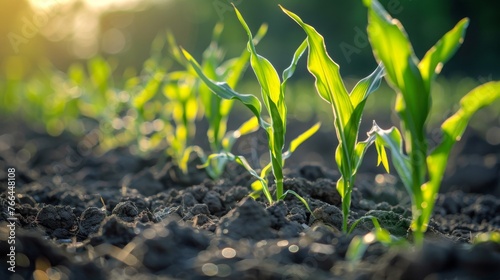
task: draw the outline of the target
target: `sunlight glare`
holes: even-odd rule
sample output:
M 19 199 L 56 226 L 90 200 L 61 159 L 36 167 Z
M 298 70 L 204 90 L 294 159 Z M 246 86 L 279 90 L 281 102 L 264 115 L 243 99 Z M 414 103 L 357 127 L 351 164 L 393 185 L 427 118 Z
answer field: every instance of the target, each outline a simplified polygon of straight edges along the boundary
M 112 8 L 118 8 L 122 10 L 132 9 L 139 5 L 141 1 L 139 0 L 83 0 L 82 2 L 86 4 L 90 8 L 94 10 L 102 10 Z M 29 0 L 30 3 L 34 9 L 39 10 L 37 9 L 45 10 L 50 8 L 56 5 L 68 4 L 72 2 L 76 2 L 78 0 Z

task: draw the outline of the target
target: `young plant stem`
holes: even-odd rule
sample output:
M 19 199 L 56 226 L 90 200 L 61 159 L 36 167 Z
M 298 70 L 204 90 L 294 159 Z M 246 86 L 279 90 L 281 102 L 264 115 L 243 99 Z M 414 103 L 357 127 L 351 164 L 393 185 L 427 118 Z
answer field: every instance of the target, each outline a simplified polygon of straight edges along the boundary
M 275 155 L 271 155 L 272 161 L 272 163 L 273 173 L 275 177 L 276 189 L 276 200 L 278 200 L 282 199 L 284 186 L 283 185 L 283 180 L 284 178 L 282 170 L 283 166 L 283 160 L 282 153 L 280 150 L 277 154 L 276 152 Z
M 330 104 L 332 110 L 335 130 L 339 144 L 335 153 L 335 160 L 341 174 L 336 187 L 342 199 L 343 224 L 342 229 L 345 234 L 348 230 L 347 225 L 352 189 L 354 182 L 356 172 L 363 158 L 367 148 L 374 142 L 373 136 L 367 140 L 362 142 L 358 142 L 359 125 L 361 120 L 365 102 L 369 95 L 377 89 L 383 76 L 383 69 L 382 64 L 378 66 L 373 73 L 359 81 L 350 92 L 347 90 L 340 74 L 340 67 L 328 54 L 323 36 L 316 31 L 313 27 L 303 22 L 299 16 L 283 8 L 281 9 L 298 24 L 300 25 L 307 35 L 308 49 L 308 61 L 307 66 L 309 71 L 315 78 L 315 82 L 316 90 L 320 97 Z
M 348 221 L 350 209 L 351 201 L 352 188 L 354 184 L 354 180 L 355 180 L 354 176 L 350 176 L 352 177 L 345 178 L 348 179 L 344 182 L 345 186 L 345 192 L 342 203 L 342 211 L 343 217 L 342 232 L 347 234 L 348 230 Z
M 276 194 L 277 200 L 278 200 L 282 199 L 283 193 L 283 179 L 277 179 L 276 182 Z
M 422 231 L 413 231 L 413 236 L 415 245 L 420 249 L 423 244 L 424 236 L 424 232 Z
M 425 173 L 427 169 L 426 160 L 425 162 L 427 146 L 425 144 L 425 140 L 419 140 L 411 141 L 411 147 L 410 156 L 412 171 L 413 182 L 412 187 L 412 201 L 413 199 L 412 208 L 413 222 L 411 226 L 413 232 L 415 232 L 414 238 L 417 245 L 421 245 L 423 241 L 423 234 L 425 226 L 425 221 L 422 216 L 423 212 L 423 208 L 428 207 L 425 204 L 422 191 L 422 186 L 425 181 Z

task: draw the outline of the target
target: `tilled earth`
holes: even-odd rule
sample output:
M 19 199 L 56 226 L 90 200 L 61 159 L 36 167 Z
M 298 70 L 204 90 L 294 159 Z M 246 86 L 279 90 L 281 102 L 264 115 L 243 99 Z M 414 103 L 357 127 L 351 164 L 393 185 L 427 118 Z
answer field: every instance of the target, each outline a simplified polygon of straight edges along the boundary
M 223 178 L 215 181 L 208 179 L 203 171 L 196 169 L 199 159 L 193 157 L 188 175 L 182 174 L 175 166 L 161 156 L 144 159 L 131 155 L 127 149 L 116 149 L 98 157 L 81 148 L 81 142 L 66 136 L 54 138 L 32 132 L 23 138 L 20 133 L 13 132 L 0 135 L 0 178 L 2 182 L 0 200 L 2 209 L 0 219 L 0 279 L 289 279 L 500 279 L 500 244 L 488 242 L 472 246 L 471 241 L 480 232 L 500 231 L 499 171 L 498 146 L 469 156 L 485 158 L 480 172 L 467 165 L 444 183 L 446 192 L 439 195 L 424 246 L 420 251 L 407 246 L 389 248 L 377 243 L 370 246 L 359 263 L 348 263 L 345 257 L 348 246 L 354 236 L 368 233 L 372 228 L 371 222 L 361 222 L 351 235 L 341 234 L 341 200 L 334 186 L 339 174 L 320 165 L 306 164 L 286 172 L 285 188 L 294 190 L 309 202 L 313 215 L 293 196 L 273 205 L 247 197 L 252 179 L 241 167 L 230 163 Z M 410 200 L 394 176 L 367 172 L 359 175 L 352 199 L 351 222 L 365 215 L 375 216 L 394 236 L 412 239 L 408 229 L 411 221 Z M 6 177 L 8 167 L 16 167 L 16 273 L 7 271 L 8 237 Z M 469 177 L 477 177 L 478 186 L 474 186 Z M 466 176 L 467 167 L 476 171 Z M 467 183 L 463 192 L 456 187 Z M 483 193 L 470 193 L 479 188 Z M 465 179 L 452 181 L 458 176 Z

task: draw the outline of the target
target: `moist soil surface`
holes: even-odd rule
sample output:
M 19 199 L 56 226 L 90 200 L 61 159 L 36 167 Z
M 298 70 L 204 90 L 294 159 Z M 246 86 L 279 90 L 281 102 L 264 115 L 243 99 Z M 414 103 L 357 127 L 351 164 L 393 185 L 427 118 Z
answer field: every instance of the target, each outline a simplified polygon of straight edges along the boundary
M 487 242 L 472 246 L 471 241 L 478 233 L 500 231 L 500 176 L 499 147 L 489 145 L 472 134 L 462 140 L 460 157 L 456 157 L 450 164 L 455 170 L 455 174 L 447 178 L 437 200 L 433 217 L 421 249 L 406 245 L 387 247 L 377 242 L 369 247 L 359 262 L 351 263 L 346 260 L 346 251 L 353 237 L 371 232 L 373 225 L 368 221 L 359 223 L 351 235 L 341 234 L 341 200 L 335 188 L 338 172 L 317 164 L 304 164 L 286 171 L 285 189 L 294 190 L 309 202 L 312 214 L 292 195 L 271 206 L 262 199 L 255 200 L 248 197 L 252 177 L 238 165 L 230 164 L 220 180 L 211 180 L 196 166 L 201 160 L 192 157 L 188 174 L 184 174 L 161 153 L 145 159 L 131 154 L 124 148 L 112 150 L 99 157 L 90 152 L 92 139 L 75 139 L 65 135 L 54 138 L 17 126 L 5 125 L 0 137 L 1 214 L 0 219 L 0 279 L 294 279 L 500 279 L 500 243 Z M 382 227 L 390 231 L 392 235 L 411 241 L 410 224 L 411 219 L 410 200 L 397 178 L 378 169 L 380 174 L 367 171 L 358 175 L 352 198 L 350 222 L 367 215 L 377 217 Z M 16 168 L 15 240 L 16 262 L 15 273 L 8 271 L 9 233 L 7 207 L 7 170 L 10 166 Z

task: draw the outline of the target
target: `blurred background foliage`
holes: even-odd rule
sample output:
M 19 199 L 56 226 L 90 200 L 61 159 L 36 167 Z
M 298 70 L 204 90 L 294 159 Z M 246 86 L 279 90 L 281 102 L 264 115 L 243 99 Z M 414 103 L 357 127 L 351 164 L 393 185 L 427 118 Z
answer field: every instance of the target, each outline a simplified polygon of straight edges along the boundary
M 3 75 L 17 75 L 33 72 L 41 59 L 48 59 L 59 69 L 66 70 L 72 62 L 91 58 L 97 55 L 112 56 L 119 62 L 117 66 L 121 70 L 129 67 L 140 68 L 149 55 L 151 43 L 158 33 L 171 29 L 178 43 L 195 54 L 200 54 L 210 40 L 212 28 L 218 20 L 226 24 L 221 44 L 225 46 L 230 57 L 239 54 L 245 45 L 245 34 L 237 22 L 228 0 L 17 0 L 0 2 L 0 44 L 1 71 Z M 344 0 L 328 1 L 299 1 L 233 0 L 245 15 L 251 28 L 256 29 L 265 21 L 270 27 L 267 37 L 258 48 L 265 57 L 271 57 L 277 68 L 284 69 L 295 48 L 305 36 L 278 8 L 279 3 L 301 15 L 304 20 L 317 28 L 325 37 L 330 54 L 341 66 L 344 75 L 360 76 L 368 74 L 375 64 L 365 35 L 366 19 L 366 10 L 361 1 Z M 500 2 L 492 0 L 479 1 L 465 0 L 444 0 L 440 1 L 426 0 L 387 0 L 382 2 L 393 16 L 401 20 L 416 48 L 416 52 L 419 57 L 461 18 L 469 17 L 471 21 L 464 45 L 444 70 L 445 77 L 451 75 L 477 77 L 491 74 L 493 79 L 499 78 L 498 64 L 500 57 L 499 16 Z
M 81 128 L 73 122 L 80 115 L 107 120 L 114 126 L 113 117 L 106 112 L 125 114 L 124 121 L 138 118 L 137 113 L 121 111 L 128 98 L 141 91 L 159 68 L 179 70 L 171 55 L 164 49 L 159 53 L 154 53 L 154 39 L 170 30 L 178 43 L 199 59 L 210 42 L 213 28 L 218 21 L 225 25 L 219 42 L 229 58 L 239 56 L 246 45 L 246 35 L 238 22 L 229 0 L 23 0 L 0 1 L 0 96 L 0 113 L 17 111 L 17 106 L 22 107 L 24 101 L 15 96 L 21 89 L 32 104 L 40 104 L 39 110 L 25 109 L 24 115 L 45 123 L 45 129 L 55 136 L 65 128 L 75 133 Z M 471 21 L 464 44 L 444 69 L 435 89 L 435 114 L 431 116 L 431 122 L 438 123 L 453 113 L 461 96 L 480 83 L 500 79 L 500 32 L 499 1 L 445 0 L 386 0 L 381 2 L 393 16 L 403 23 L 419 57 L 463 17 L 469 17 Z M 306 36 L 278 7 L 278 3 L 296 13 L 323 34 L 331 57 L 341 66 L 341 74 L 347 78 L 349 89 L 357 78 L 369 74 L 376 66 L 366 35 L 367 12 L 361 0 L 303 1 L 236 0 L 233 2 L 243 14 L 254 33 L 262 23 L 268 23 L 269 31 L 258 47 L 259 53 L 269 59 L 279 71 L 287 67 L 295 50 Z M 288 104 L 290 116 L 300 123 L 310 124 L 319 118 L 324 124 L 331 123 L 331 113 L 328 105 L 318 98 L 314 92 L 312 77 L 307 72 L 304 58 L 289 85 Z M 374 118 L 383 127 L 395 123 L 391 111 L 394 94 L 384 83 L 376 98 L 369 98 L 359 138 L 364 138 L 364 131 L 368 131 Z M 478 113 L 471 123 L 471 127 L 481 130 L 490 144 L 500 144 L 500 113 L 496 104 Z M 259 90 L 252 72 L 247 70 L 238 91 L 258 94 Z M 331 127 L 324 125 L 323 130 L 330 130 L 318 153 L 332 155 L 333 149 Z M 236 107 L 236 124 L 247 118 L 238 115 L 246 109 Z M 163 98 L 150 105 L 161 111 Z M 99 101 L 91 106 L 85 106 L 85 98 Z M 152 123 L 155 117 L 143 116 Z M 130 81 L 138 80 L 137 84 L 130 85 Z M 305 130 L 297 124 L 297 131 Z M 94 109 L 81 112 L 86 107 Z M 76 101 L 82 97 L 84 102 Z

